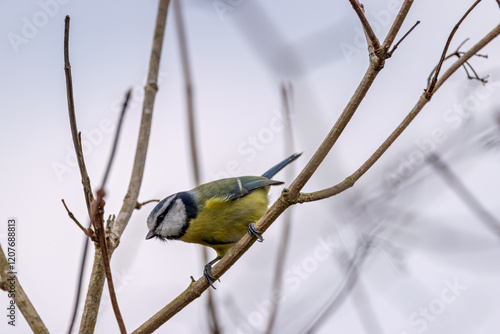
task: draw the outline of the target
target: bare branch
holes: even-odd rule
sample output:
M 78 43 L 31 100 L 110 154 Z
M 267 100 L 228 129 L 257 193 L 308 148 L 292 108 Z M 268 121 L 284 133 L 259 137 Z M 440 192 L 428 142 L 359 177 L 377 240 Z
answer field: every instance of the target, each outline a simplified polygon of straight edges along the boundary
M 92 220 L 91 204 L 94 199 L 89 176 L 86 169 L 81 142 L 81 134 L 78 130 L 77 127 L 74 102 L 71 68 L 69 57 L 69 39 L 70 17 L 66 15 L 65 19 L 64 40 L 64 66 L 66 81 L 66 86 L 70 126 L 76 155 L 82 179 L 85 200 L 90 221 Z M 88 246 L 89 238 L 85 238 L 81 263 L 74 307 L 68 331 L 68 333 L 71 333 L 76 319 L 76 314 L 80 298 L 83 277 L 83 273 L 85 265 Z M 95 240 L 96 238 L 89 222 L 89 227 L 83 230 L 87 231 L 85 234 Z
M 359 106 L 362 100 L 371 86 L 382 67 L 372 62 L 371 61 L 370 66 L 344 110 L 337 120 L 333 127 L 305 167 L 293 182 L 286 192 L 286 198 L 295 198 L 306 183 L 315 172 L 342 133 L 345 128 Z M 381 62 L 383 62 L 383 59 L 379 58 Z
M 392 25 L 384 41 L 380 51 L 382 55 L 386 53 L 390 48 L 398 33 L 413 3 L 413 0 L 405 0 L 401 7 L 399 12 Z M 386 56 L 383 57 L 386 58 Z
M 477 53 L 490 42 L 500 34 L 500 25 L 498 25 L 468 51 L 452 65 L 448 69 L 441 77 L 437 82 L 434 88 L 433 92 L 437 91 L 440 86 L 460 67 L 464 65 L 464 63 L 470 59 L 471 57 L 475 56 L 486 57 Z
M 122 126 L 123 119 L 126 111 L 131 94 L 131 89 L 129 89 L 126 94 L 124 103 L 121 111 L 116 129 L 116 131 L 112 148 L 112 150 L 109 157 L 107 167 L 105 171 L 102 183 L 100 189 L 104 191 L 105 187 L 109 173 L 111 169 L 112 163 L 114 159 L 118 143 Z
M 367 41 L 369 53 L 370 58 L 373 55 L 380 50 L 380 43 L 369 23 L 364 13 L 364 8 L 362 4 L 357 0 L 349 0 L 352 6 L 359 18 L 363 27 Z
M 188 119 L 188 130 L 190 142 L 191 162 L 193 177 L 196 186 L 201 185 L 200 165 L 199 152 L 197 143 L 195 117 L 194 97 L 193 88 L 187 43 L 183 14 L 181 8 L 181 1 L 175 0 L 173 4 L 176 25 L 178 36 L 178 40 L 184 78 L 186 103 L 186 108 Z M 212 291 L 209 289 L 207 297 L 207 307 L 210 321 L 211 333 L 216 334 L 221 332 L 218 318 L 216 305 L 215 305 Z M 201 248 L 203 263 L 209 263 L 207 248 L 203 247 Z
M 254 227 L 263 233 L 290 205 L 297 203 L 298 193 L 316 170 L 340 135 L 365 95 L 367 90 L 373 82 L 383 63 L 379 59 L 377 63 L 371 62 L 368 70 L 356 91 L 336 123 L 325 139 L 304 169 L 295 180 L 288 189 L 284 189 L 282 194 L 271 206 Z M 165 322 L 202 294 L 210 286 L 202 276 L 197 282 L 192 282 L 186 290 L 132 333 L 150 333 L 157 329 Z M 348 188 L 371 167 L 415 117 L 422 108 L 428 102 L 424 93 L 403 123 L 403 128 L 397 128 L 389 137 L 383 145 L 370 158 L 358 171 L 341 183 L 333 190 L 337 193 Z M 249 235 L 244 235 L 236 245 L 232 247 L 229 251 L 212 269 L 212 274 L 216 280 L 221 276 L 252 246 L 256 239 Z M 487 44 L 500 33 L 499 25 L 455 63 L 459 67 L 474 54 Z M 446 80 L 458 67 L 451 66 L 436 84 L 436 88 Z M 408 1 L 403 4 L 402 10 L 408 10 L 412 1 Z M 304 201 L 308 199 L 301 195 L 300 199 Z
M 478 75 L 472 66 L 468 61 L 465 61 L 462 65 L 467 75 L 468 79 L 475 80 L 477 80 L 486 85 L 488 76 L 482 78 L 478 76 Z M 455 56 L 458 58 L 462 57 L 465 53 L 465 52 L 460 51 L 460 48 L 470 39 L 468 38 L 461 43 L 455 51 L 444 58 L 444 62 L 445 61 Z M 437 64 L 429 75 L 427 81 L 429 86 L 431 82 L 433 77 L 433 75 L 436 73 L 438 66 Z M 489 56 L 476 53 L 476 54 L 473 55 L 477 57 L 488 58 L 488 57 Z M 475 76 L 474 77 L 470 75 L 467 66 L 471 69 Z
M 36 333 L 48 334 L 49 332 L 23 289 L 15 272 L 12 272 L 9 267 L 9 264 L 0 244 L 0 289 L 1 289 L 10 293 L 16 304 L 33 332 Z M 16 293 L 11 293 L 11 284 L 15 292 Z
M 145 88 L 145 96 L 143 104 L 142 116 L 138 140 L 132 173 L 127 193 L 125 197 L 122 207 L 113 225 L 113 229 L 108 236 L 108 254 L 110 258 L 118 245 L 120 238 L 124 231 L 136 206 L 144 171 L 145 163 L 149 141 L 155 98 L 158 88 L 157 82 L 167 17 L 170 0 L 160 0 L 158 6 L 158 10 L 155 27 L 147 81 Z M 87 296 L 80 328 L 80 332 L 94 332 L 96 321 L 103 288 L 105 277 L 102 264 L 102 253 L 100 248 L 96 247 L 93 266 Z
M 315 172 L 335 143 L 356 111 L 367 92 L 373 83 L 380 70 L 384 67 L 385 61 L 385 57 L 374 57 L 370 63 L 370 65 L 363 78 L 344 110 L 331 130 L 311 159 L 289 188 L 284 194 L 285 200 L 288 198 L 297 198 L 298 194 L 309 179 Z M 411 7 L 413 0 L 405 0 L 394 22 L 383 46 L 386 51 L 389 48 L 395 36 L 399 30 L 407 14 Z
M 424 92 L 413 108 L 406 117 L 384 142 L 365 163 L 352 174 L 343 181 L 332 187 L 319 191 L 311 193 L 302 193 L 297 199 L 299 203 L 319 200 L 333 196 L 353 186 L 356 181 L 374 164 L 407 127 L 429 101 L 426 96 L 426 92 Z M 475 45 L 452 65 L 442 76 L 437 83 L 434 90 L 435 93 L 443 83 L 459 68 L 469 59 L 478 52 L 493 39 L 500 34 L 500 25 L 498 25 L 480 41 Z
M 108 288 L 113 309 L 121 334 L 126 334 L 126 328 L 119 307 L 114 286 L 110 265 L 110 258 L 106 238 L 106 231 L 104 227 L 104 207 L 105 203 L 103 199 L 105 195 L 105 191 L 104 190 L 115 155 L 125 113 L 127 109 L 128 102 L 131 95 L 131 89 L 126 93 L 126 97 L 120 114 L 112 148 L 101 186 L 97 193 L 97 199 L 92 202 L 91 206 L 93 214 L 92 219 L 99 242 L 98 246 L 102 249 L 102 259 L 108 285 Z
M 95 241 L 95 235 L 92 229 L 88 229 L 82 226 L 71 211 L 68 208 L 63 198 L 61 200 L 69 216 L 77 225 L 84 233 L 87 236 L 93 241 Z
M 496 236 L 500 236 L 500 221 L 487 211 L 480 202 L 465 186 L 460 180 L 440 158 L 437 154 L 431 153 L 428 158 L 428 160 L 431 164 L 450 187 L 462 200 L 487 228 L 489 228 Z
M 102 256 L 102 263 L 108 284 L 108 288 L 113 309 L 120 331 L 123 334 L 127 333 L 121 313 L 118 304 L 114 287 L 110 266 L 110 259 L 106 239 L 103 216 L 104 214 L 104 207 L 105 203 L 103 199 L 105 193 L 101 188 L 98 193 L 97 199 L 93 201 L 91 206 L 93 213 L 93 221 L 99 241 L 98 247 L 101 248 Z
M 336 291 L 335 294 L 326 307 L 318 314 L 316 319 L 310 322 L 309 326 L 311 327 L 301 332 L 306 333 L 312 333 L 319 328 L 324 321 L 328 319 L 331 314 L 336 311 L 349 295 L 352 290 L 358 281 L 360 270 L 368 255 L 373 241 L 373 237 L 368 237 L 367 240 L 362 241 L 360 245 L 358 245 L 357 250 L 353 257 L 349 262 L 345 269 L 345 276 L 343 282 Z
M 142 206 L 153 202 L 159 202 L 161 201 L 157 199 L 154 199 L 150 200 L 144 202 L 140 202 L 142 203 L 138 202 L 136 204 L 135 209 L 139 209 L 138 210 L 142 208 Z
M 401 43 L 415 28 L 419 23 L 420 25 L 420 21 L 417 21 L 409 30 L 394 46 L 391 51 L 387 53 L 386 58 L 390 58 L 397 48 Z
M 184 77 L 186 105 L 186 109 L 188 118 L 188 128 L 190 143 L 190 148 L 194 180 L 196 185 L 201 184 L 200 171 L 200 164 L 198 156 L 198 150 L 196 136 L 195 112 L 194 109 L 194 97 L 191 71 L 189 61 L 189 54 L 187 46 L 186 36 L 184 22 L 181 9 L 181 4 L 179 0 L 175 0 L 173 8 L 174 8 L 176 26 L 178 35 L 178 40 L 183 73 Z
M 487 75 L 484 77 L 479 77 L 479 75 L 478 74 L 470 63 L 466 61 L 463 66 L 464 69 L 467 75 L 468 79 L 473 80 L 477 80 L 481 82 L 484 86 L 488 81 L 489 75 Z M 474 75 L 475 76 L 472 76 L 470 75 L 468 69 L 467 71 L 467 67 L 470 68 L 470 69 Z
M 75 150 L 83 185 L 86 204 L 89 217 L 91 216 L 91 211 L 90 206 L 93 199 L 93 195 L 90 180 L 87 172 L 82 149 L 81 141 L 77 127 L 73 94 L 73 89 L 71 67 L 69 57 L 69 37 L 70 17 L 66 15 L 65 20 L 64 45 L 64 66 L 66 81 L 66 85 L 68 108 L 71 131 Z
M 454 35 L 458 29 L 461 24 L 469 14 L 477 5 L 482 0 L 477 0 L 466 12 L 454 27 L 451 32 L 446 43 L 442 53 L 440 61 L 438 63 L 435 73 L 426 90 L 426 96 L 429 100 L 431 98 L 434 92 L 437 81 L 438 76 L 447 53 L 447 51 L 452 40 Z

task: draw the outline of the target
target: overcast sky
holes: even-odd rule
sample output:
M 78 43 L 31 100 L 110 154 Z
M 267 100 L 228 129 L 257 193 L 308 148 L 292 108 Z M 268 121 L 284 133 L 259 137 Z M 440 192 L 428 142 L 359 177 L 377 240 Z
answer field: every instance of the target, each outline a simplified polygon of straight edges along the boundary
M 440 155 L 493 217 L 500 217 L 498 200 L 500 156 L 497 116 L 500 111 L 500 40 L 495 40 L 480 52 L 489 58 L 475 57 L 470 62 L 481 78 L 489 74 L 488 85 L 468 80 L 464 70 L 459 70 L 438 92 L 396 143 L 352 189 L 329 200 L 294 207 L 291 245 L 286 263 L 283 305 L 276 325 L 279 333 L 300 333 L 330 301 L 343 282 L 345 271 L 339 261 L 346 250 L 353 256 L 359 236 L 381 223 L 384 229 L 362 269 L 359 284 L 339 310 L 318 328 L 318 333 L 366 333 L 367 322 L 384 333 L 491 333 L 500 327 L 500 277 L 498 240 L 422 158 L 432 150 Z M 6 249 L 8 218 L 17 219 L 17 270 L 21 283 L 51 333 L 64 333 L 69 323 L 84 235 L 68 217 L 61 203 L 62 197 L 79 220 L 87 225 L 86 209 L 69 128 L 63 62 L 64 16 L 71 16 L 70 50 L 77 120 L 82 136 L 87 167 L 94 189 L 100 184 L 125 90 L 134 89 L 107 190 L 106 214 L 118 213 L 129 183 L 158 1 L 122 1 L 118 2 L 47 0 L 21 2 L 0 0 L 0 47 L 1 205 L 0 244 Z M 202 179 L 206 181 L 228 176 L 259 175 L 285 157 L 280 87 L 284 81 L 293 87 L 292 121 L 295 150 L 305 154 L 294 164 L 295 174 L 306 164 L 347 103 L 369 64 L 361 26 L 348 1 L 310 1 L 188 0 L 183 5 L 194 84 Z M 337 183 L 356 170 L 395 128 L 417 101 L 452 29 L 473 1 L 415 1 L 399 36 L 420 19 L 420 26 L 402 43 L 386 65 L 333 150 L 303 191 L 314 191 Z M 112 260 L 117 296 L 127 328 L 130 333 L 187 287 L 191 276 L 200 278 L 203 266 L 199 246 L 177 242 L 146 241 L 146 217 L 154 205 L 148 205 L 133 215 Z M 169 11 L 149 151 L 139 201 L 159 198 L 193 187 L 188 146 L 183 84 L 173 11 Z M 266 233 L 264 243 L 255 245 L 217 284 L 216 298 L 223 327 L 230 333 L 260 333 L 266 321 L 275 258 L 281 231 L 279 219 Z M 465 51 L 498 24 L 500 11 L 495 0 L 483 0 L 460 27 L 449 49 L 454 51 L 466 38 Z M 170 320 L 159 332 L 196 333 L 207 331 L 203 297 Z M 380 40 L 386 36 L 401 0 L 364 1 L 367 16 Z M 0 333 L 25 333 L 29 328 L 19 312 L 15 329 L 7 324 L 8 295 L 0 293 Z M 96 329 L 97 333 L 118 332 L 106 291 Z M 271 190 L 271 199 L 278 197 L 281 188 Z M 91 264 L 85 272 L 85 293 Z

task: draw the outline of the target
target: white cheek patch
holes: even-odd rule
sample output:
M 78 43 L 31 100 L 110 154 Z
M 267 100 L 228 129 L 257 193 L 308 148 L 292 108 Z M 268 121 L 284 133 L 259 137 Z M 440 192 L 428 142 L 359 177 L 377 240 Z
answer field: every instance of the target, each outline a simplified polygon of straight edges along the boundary
M 164 203 L 161 204 L 161 207 L 157 208 L 154 209 L 149 216 L 147 220 L 148 229 L 151 230 L 155 229 L 157 219 L 160 214 L 168 207 L 171 202 L 175 197 L 173 196 L 169 196 L 171 197 L 166 198 Z
M 176 199 L 174 203 L 168 212 L 165 218 L 164 223 L 159 226 L 160 230 L 156 233 L 167 237 L 170 236 L 174 237 L 179 235 L 185 225 L 187 217 L 185 208 L 183 203 L 181 199 Z

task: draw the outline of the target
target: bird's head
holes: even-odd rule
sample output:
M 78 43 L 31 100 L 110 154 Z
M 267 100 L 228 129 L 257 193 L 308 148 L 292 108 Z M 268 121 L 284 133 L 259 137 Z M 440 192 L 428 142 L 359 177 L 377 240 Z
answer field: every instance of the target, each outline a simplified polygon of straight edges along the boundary
M 184 235 L 189 225 L 189 220 L 196 218 L 198 212 L 198 208 L 194 196 L 189 192 L 182 192 L 171 195 L 159 202 L 147 218 L 147 223 L 149 231 L 145 239 L 150 239 L 154 237 L 164 240 L 171 239 L 178 239 Z

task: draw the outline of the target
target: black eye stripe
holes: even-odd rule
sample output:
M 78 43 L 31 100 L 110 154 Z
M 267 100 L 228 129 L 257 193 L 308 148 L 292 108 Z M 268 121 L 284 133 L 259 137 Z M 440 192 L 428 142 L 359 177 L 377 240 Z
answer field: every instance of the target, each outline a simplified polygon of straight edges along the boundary
M 157 218 L 156 221 L 155 229 L 161 224 L 167 214 L 174 204 L 177 198 L 177 195 L 175 195 L 172 199 L 169 204 Z

